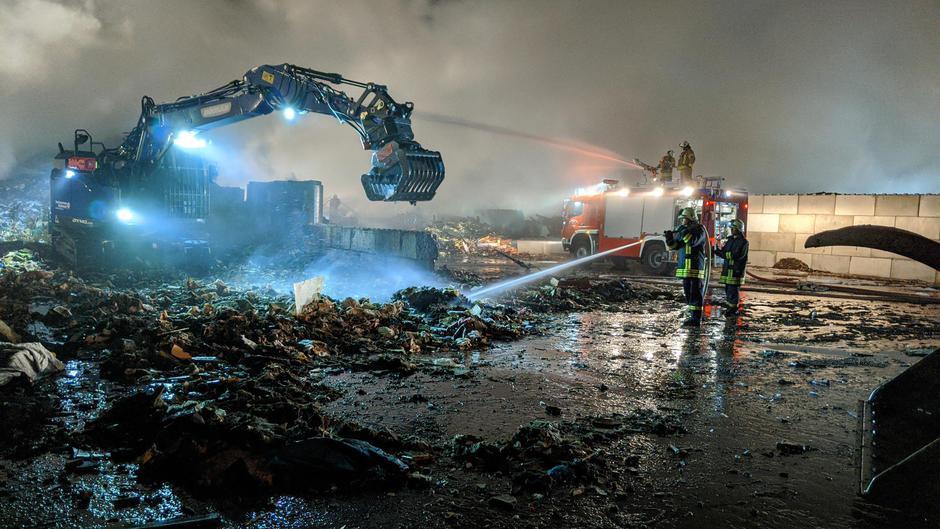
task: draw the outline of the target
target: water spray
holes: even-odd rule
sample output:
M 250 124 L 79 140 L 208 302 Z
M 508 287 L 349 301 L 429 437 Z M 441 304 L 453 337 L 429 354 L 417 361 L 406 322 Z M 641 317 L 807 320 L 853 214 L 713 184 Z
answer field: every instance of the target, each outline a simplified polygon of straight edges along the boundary
M 559 271 L 574 267 L 579 265 L 643 243 L 646 239 L 641 240 L 598 253 L 560 264 L 550 268 L 500 283 L 466 294 L 467 299 L 471 301 L 476 301 L 486 295 L 491 295 L 502 292 L 553 274 Z
M 644 169 L 634 161 L 625 159 L 605 149 L 594 146 L 581 144 L 574 141 L 536 135 L 503 127 L 486 124 L 434 113 L 420 112 L 418 116 L 429 121 L 456 126 L 538 142 L 556 148 L 576 153 L 583 156 L 603 160 L 634 169 Z

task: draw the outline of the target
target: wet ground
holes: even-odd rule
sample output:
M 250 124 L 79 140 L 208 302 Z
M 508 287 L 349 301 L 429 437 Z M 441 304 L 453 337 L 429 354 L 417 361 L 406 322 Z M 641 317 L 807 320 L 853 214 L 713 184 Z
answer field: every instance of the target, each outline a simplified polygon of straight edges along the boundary
M 710 308 L 708 322 L 700 329 L 681 329 L 678 302 L 626 303 L 611 310 L 557 314 L 546 333 L 454 358 L 458 366 L 428 356 L 415 374 L 318 368 L 310 375 L 343 394 L 326 408 L 344 419 L 422 442 L 398 454 L 429 478 L 425 484 L 375 491 L 337 490 L 308 495 L 265 498 L 195 498 L 176 486 L 138 483 L 135 463 L 116 463 L 102 453 L 96 472 L 64 471 L 65 463 L 75 455 L 66 437 L 42 440 L 43 446 L 0 461 L 0 527 L 88 527 L 127 526 L 170 517 L 212 512 L 222 513 L 225 527 L 706 527 L 842 527 L 937 526 L 937 513 L 896 512 L 858 499 L 854 457 L 858 402 L 879 384 L 891 378 L 940 345 L 939 306 L 755 292 L 745 294 L 746 312 L 736 319 L 725 319 L 719 308 Z M 452 437 L 462 433 L 502 442 L 535 418 L 562 424 L 585 423 L 605 434 L 590 445 L 609 470 L 601 480 L 540 492 L 514 489 L 509 475 L 452 458 Z M 59 411 L 49 420 L 66 432 L 79 429 L 121 390 L 98 378 L 94 359 L 70 358 L 65 376 L 41 383 L 36 394 L 50 393 Z M 679 431 L 623 427 L 608 435 L 611 422 L 627 424 L 635 416 L 664 417 L 681 425 Z M 516 505 L 507 508 L 491 499 L 512 493 Z

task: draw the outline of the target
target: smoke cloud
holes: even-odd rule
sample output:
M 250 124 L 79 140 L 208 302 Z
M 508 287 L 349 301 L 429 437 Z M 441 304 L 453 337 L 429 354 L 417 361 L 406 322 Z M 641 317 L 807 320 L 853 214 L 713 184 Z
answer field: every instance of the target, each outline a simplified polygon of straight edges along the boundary
M 321 2 L 305 1 L 0 0 L 0 35 L 6 51 L 0 57 L 0 176 L 32 163 L 50 164 L 57 141 L 67 142 L 74 128 L 88 128 L 97 139 L 113 146 L 136 121 L 142 94 L 164 102 L 219 86 L 259 64 L 288 62 L 388 85 L 394 98 L 416 102 L 414 125 L 418 142 L 443 153 L 448 175 L 434 202 L 418 205 L 418 212 L 469 212 L 478 207 L 511 207 L 533 212 L 557 212 L 561 199 L 575 187 L 609 177 L 640 178 L 640 172 L 540 142 L 422 119 L 421 111 L 540 137 L 572 140 L 628 160 L 636 157 L 655 164 L 661 154 L 688 139 L 697 152 L 696 173 L 725 176 L 730 183 L 757 192 L 940 192 L 940 68 L 936 2 L 829 1 L 674 2 L 456 1 L 412 0 Z M 289 177 L 323 180 L 328 196 L 337 193 L 363 217 L 390 216 L 413 210 L 411 206 L 366 203 L 358 179 L 370 164 L 354 133 L 326 116 L 307 115 L 289 125 L 273 115 L 209 132 L 222 172 L 222 184 Z

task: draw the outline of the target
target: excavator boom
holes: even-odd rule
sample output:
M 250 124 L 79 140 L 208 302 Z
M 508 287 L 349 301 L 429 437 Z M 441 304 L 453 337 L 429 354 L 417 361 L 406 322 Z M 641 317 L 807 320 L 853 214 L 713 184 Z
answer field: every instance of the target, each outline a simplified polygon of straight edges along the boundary
M 196 133 L 281 110 L 289 117 L 310 113 L 329 115 L 355 129 L 364 148 L 373 151 L 371 170 L 362 175 L 362 183 L 369 201 L 427 201 L 433 198 L 444 177 L 444 166 L 440 153 L 425 149 L 415 140 L 411 125 L 412 102 L 399 103 L 390 96 L 385 86 L 349 80 L 338 74 L 321 72 L 288 64 L 259 66 L 248 71 L 241 80 L 234 81 L 205 93 L 181 98 L 173 102 L 158 104 L 146 96 L 142 99 L 140 119 L 113 157 L 126 163 L 145 164 L 159 160 L 174 143 L 195 138 Z M 361 94 L 355 99 L 333 86 L 347 85 L 362 89 Z

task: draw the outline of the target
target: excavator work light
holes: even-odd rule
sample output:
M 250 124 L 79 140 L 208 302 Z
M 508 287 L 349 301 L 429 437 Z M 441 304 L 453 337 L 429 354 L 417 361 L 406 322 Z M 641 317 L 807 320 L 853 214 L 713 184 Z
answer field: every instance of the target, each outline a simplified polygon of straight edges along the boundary
M 118 220 L 125 223 L 129 223 L 133 221 L 135 217 L 134 213 L 128 208 L 124 207 L 117 210 L 115 214 Z
M 204 148 L 207 144 L 206 140 L 197 137 L 197 133 L 194 131 L 188 130 L 184 130 L 177 133 L 173 141 L 174 145 L 187 149 L 193 149 Z

